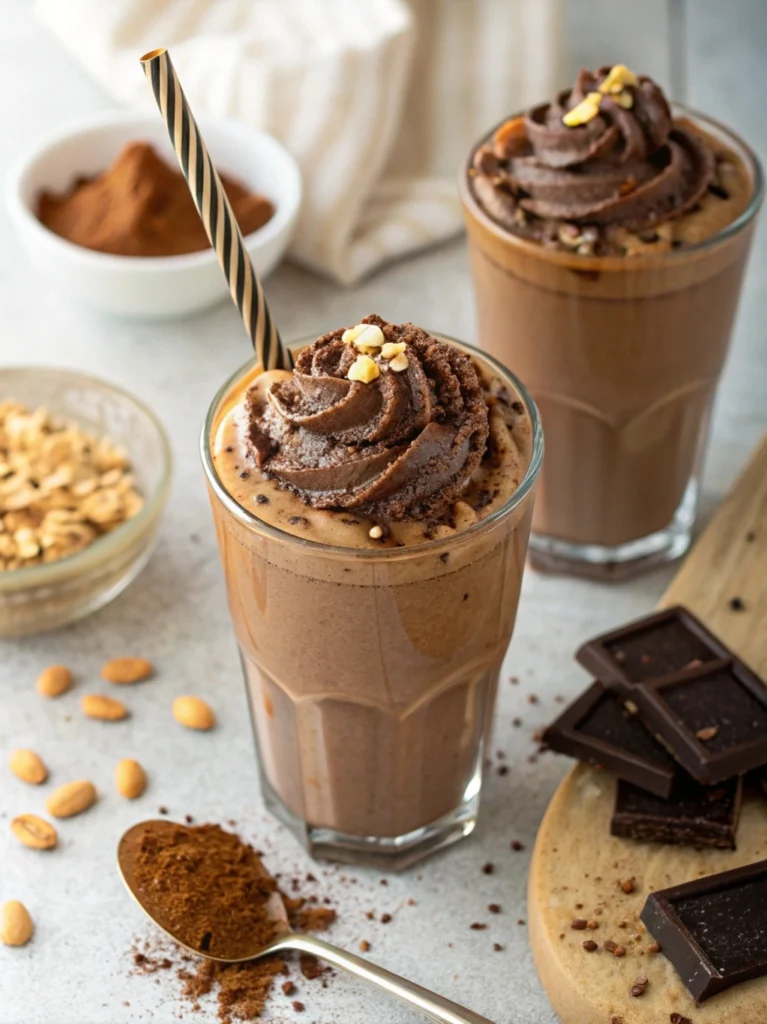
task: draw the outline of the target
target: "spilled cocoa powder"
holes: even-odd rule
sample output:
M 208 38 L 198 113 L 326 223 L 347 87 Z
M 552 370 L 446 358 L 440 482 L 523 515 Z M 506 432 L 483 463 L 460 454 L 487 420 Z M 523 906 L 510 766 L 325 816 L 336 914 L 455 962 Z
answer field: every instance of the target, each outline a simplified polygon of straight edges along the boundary
M 268 874 L 255 850 L 235 835 L 211 824 L 191 827 L 178 825 L 153 831 L 149 826 L 136 847 L 134 875 L 143 903 L 187 946 L 217 955 L 234 957 L 272 940 L 277 930 L 267 915 L 266 902 L 277 889 L 277 882 Z M 201 1009 L 199 1000 L 213 992 L 217 996 L 219 1020 L 224 1024 L 260 1018 L 276 980 L 289 974 L 289 967 L 280 955 L 234 965 L 197 959 L 184 948 L 162 938 L 135 944 L 132 953 L 135 972 L 144 975 L 175 969 L 180 985 L 180 996 L 195 1009 Z M 301 896 L 282 896 L 290 923 L 298 930 L 322 931 L 331 925 L 337 916 L 331 907 L 307 905 Z M 306 979 L 318 978 L 326 972 L 315 960 L 312 967 L 301 958 L 301 972 Z

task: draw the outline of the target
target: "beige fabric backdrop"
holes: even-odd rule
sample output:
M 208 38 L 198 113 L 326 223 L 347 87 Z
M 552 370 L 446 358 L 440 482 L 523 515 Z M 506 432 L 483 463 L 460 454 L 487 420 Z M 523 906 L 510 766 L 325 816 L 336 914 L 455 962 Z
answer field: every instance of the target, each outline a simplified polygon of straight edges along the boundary
M 559 0 L 65 0 L 37 0 L 37 16 L 117 101 L 148 109 L 154 104 L 137 61 L 141 53 L 158 46 L 168 46 L 194 111 L 234 117 L 278 136 L 301 162 L 306 200 L 290 252 L 294 259 L 349 284 L 389 260 L 455 234 L 462 225 L 455 184 L 458 168 L 472 141 L 505 114 L 549 95 L 558 82 L 561 13 Z

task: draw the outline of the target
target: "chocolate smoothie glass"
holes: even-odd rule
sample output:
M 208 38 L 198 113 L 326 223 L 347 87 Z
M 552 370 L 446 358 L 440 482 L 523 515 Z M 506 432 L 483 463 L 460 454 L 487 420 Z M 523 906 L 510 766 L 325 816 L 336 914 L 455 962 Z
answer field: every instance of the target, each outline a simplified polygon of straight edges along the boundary
M 580 74 L 574 89 L 499 126 L 473 150 L 461 184 L 477 303 L 480 345 L 519 371 L 538 404 L 547 438 L 547 455 L 533 521 L 529 555 L 535 567 L 608 579 L 626 577 L 681 555 L 688 547 L 697 508 L 701 468 L 714 396 L 728 348 L 756 216 L 762 200 L 762 173 L 756 156 L 739 138 L 711 120 L 681 108 L 670 109 L 659 87 L 619 65 Z
M 520 382 L 491 357 L 417 329 L 369 317 L 354 328 L 333 332 L 302 348 L 293 374 L 247 365 L 225 384 L 212 404 L 203 432 L 202 451 L 234 625 L 246 679 L 265 801 L 315 856 L 396 869 L 470 833 L 475 825 L 499 672 L 514 626 L 543 442 L 535 406 Z

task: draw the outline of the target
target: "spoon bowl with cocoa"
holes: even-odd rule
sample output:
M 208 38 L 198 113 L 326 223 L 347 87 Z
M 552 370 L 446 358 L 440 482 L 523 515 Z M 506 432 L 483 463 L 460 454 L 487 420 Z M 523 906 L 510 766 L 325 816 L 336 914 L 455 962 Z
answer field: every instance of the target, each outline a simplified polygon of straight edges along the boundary
M 312 955 L 375 986 L 425 1014 L 441 1024 L 493 1024 L 488 1019 L 314 935 L 294 930 L 275 880 L 268 874 L 255 851 L 236 837 L 214 825 L 190 827 L 167 820 L 150 820 L 132 826 L 119 840 L 117 860 L 122 879 L 133 898 L 159 928 L 194 955 L 224 963 L 240 963 L 291 950 Z

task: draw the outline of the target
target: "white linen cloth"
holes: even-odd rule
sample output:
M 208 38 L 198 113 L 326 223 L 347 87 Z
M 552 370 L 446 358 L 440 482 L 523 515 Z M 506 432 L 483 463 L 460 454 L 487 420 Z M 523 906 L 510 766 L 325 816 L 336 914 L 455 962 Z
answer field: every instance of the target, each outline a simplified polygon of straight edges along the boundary
M 168 47 L 194 112 L 233 117 L 277 136 L 300 162 L 305 184 L 304 206 L 290 252 L 298 261 L 349 284 L 388 260 L 451 236 L 462 228 L 456 189 L 458 168 L 472 142 L 506 114 L 551 95 L 559 65 L 560 0 L 65 0 L 36 0 L 37 17 L 117 101 L 148 109 L 155 104 L 137 59 L 146 51 L 161 46 Z

